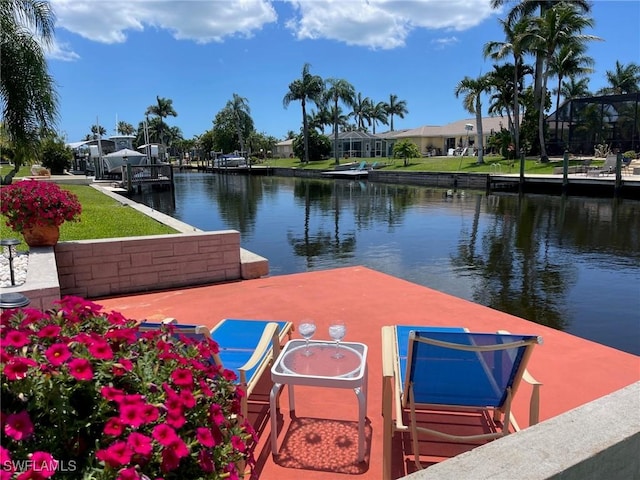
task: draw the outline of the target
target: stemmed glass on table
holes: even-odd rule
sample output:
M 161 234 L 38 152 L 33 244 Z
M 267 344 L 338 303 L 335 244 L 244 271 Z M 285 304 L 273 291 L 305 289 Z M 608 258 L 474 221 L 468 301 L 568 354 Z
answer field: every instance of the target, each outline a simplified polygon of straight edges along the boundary
M 303 353 L 304 356 L 308 356 L 313 355 L 309 348 L 309 341 L 313 336 L 315 334 L 316 328 L 315 322 L 311 319 L 304 319 L 299 326 L 298 330 L 303 338 L 305 339 L 306 343 L 306 347 Z
M 346 334 L 346 327 L 344 321 L 340 320 L 335 320 L 329 327 L 329 334 L 332 339 L 336 341 L 336 352 L 332 356 L 332 358 L 339 359 L 345 357 L 339 350 L 340 342 Z

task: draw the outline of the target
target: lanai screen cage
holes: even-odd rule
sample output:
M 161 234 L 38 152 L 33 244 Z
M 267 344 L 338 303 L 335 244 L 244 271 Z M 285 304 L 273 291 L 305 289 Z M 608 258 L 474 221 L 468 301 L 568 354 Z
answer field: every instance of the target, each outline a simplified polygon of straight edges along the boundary
M 342 158 L 359 158 L 386 157 L 387 149 L 387 142 L 381 137 L 366 132 L 358 131 L 346 131 L 338 133 L 338 155 Z M 334 139 L 333 135 L 328 135 L 332 143 Z
M 547 124 L 548 152 L 553 155 L 558 155 L 564 153 L 565 149 L 574 154 L 593 155 L 596 145 L 602 144 L 607 145 L 613 152 L 623 152 L 631 150 L 640 151 L 640 93 L 581 98 L 569 100 L 559 107 L 557 111 L 547 117 Z

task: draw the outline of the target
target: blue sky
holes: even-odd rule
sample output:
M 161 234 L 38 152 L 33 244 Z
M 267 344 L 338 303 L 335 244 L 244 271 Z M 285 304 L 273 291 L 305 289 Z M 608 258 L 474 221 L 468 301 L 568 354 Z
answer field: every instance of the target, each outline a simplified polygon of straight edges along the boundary
M 303 65 L 309 62 L 313 75 L 347 79 L 359 93 L 376 101 L 388 101 L 390 93 L 407 102 L 408 113 L 404 119 L 394 118 L 395 129 L 444 124 L 470 116 L 453 93 L 457 83 L 466 76 L 476 77 L 492 69 L 492 62 L 482 58 L 482 47 L 487 41 L 505 39 L 497 20 L 505 14 L 491 9 L 488 0 L 424 0 L 420 1 L 352 0 L 311 0 L 289 1 L 243 0 L 186 0 L 182 1 L 116 0 L 51 0 L 56 16 L 56 43 L 49 54 L 50 70 L 56 82 L 60 100 L 59 129 L 69 142 L 82 140 L 97 120 L 113 135 L 117 118 L 138 126 L 147 107 L 156 102 L 156 95 L 172 99 L 178 117 L 169 117 L 166 123 L 180 127 L 186 139 L 210 130 L 214 117 L 236 93 L 247 99 L 256 130 L 283 140 L 288 130 L 299 131 L 301 123 L 301 103 L 293 101 L 286 110 L 281 103 L 291 81 L 300 77 Z M 595 0 L 592 11 L 595 27 L 587 33 L 601 37 L 604 41 L 591 43 L 588 53 L 595 61 L 595 73 L 591 75 L 589 87 L 593 92 L 606 85 L 605 71 L 614 69 L 615 61 L 640 63 L 640 2 L 636 0 L 611 1 Z M 389 128 L 378 125 L 378 133 Z

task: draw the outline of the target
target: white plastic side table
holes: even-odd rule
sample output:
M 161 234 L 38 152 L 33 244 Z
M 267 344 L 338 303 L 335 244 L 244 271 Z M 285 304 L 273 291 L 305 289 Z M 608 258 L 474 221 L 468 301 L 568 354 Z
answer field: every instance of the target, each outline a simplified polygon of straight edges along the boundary
M 284 384 L 288 386 L 290 411 L 295 411 L 294 385 L 317 386 L 317 387 L 353 389 L 358 400 L 358 462 L 364 461 L 365 452 L 365 436 L 364 432 L 367 402 L 367 354 L 368 348 L 365 344 L 350 342 L 340 342 L 339 352 L 344 356 L 338 359 L 332 357 L 336 352 L 336 342 L 318 340 L 309 342 L 309 349 L 310 355 L 306 356 L 306 340 L 296 339 L 287 343 L 271 368 L 271 374 L 274 385 L 270 394 L 271 436 L 272 455 L 278 455 L 277 436 L 277 395 Z

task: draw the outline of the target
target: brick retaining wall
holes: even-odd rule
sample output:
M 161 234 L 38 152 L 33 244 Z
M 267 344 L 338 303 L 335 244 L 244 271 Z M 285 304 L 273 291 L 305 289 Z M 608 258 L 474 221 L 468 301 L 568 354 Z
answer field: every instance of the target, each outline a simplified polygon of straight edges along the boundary
M 180 234 L 61 242 L 54 247 L 61 295 L 75 295 L 87 298 L 94 298 L 228 281 L 241 279 L 240 234 L 236 230 L 184 233 Z

